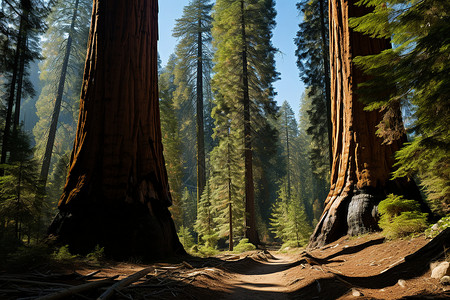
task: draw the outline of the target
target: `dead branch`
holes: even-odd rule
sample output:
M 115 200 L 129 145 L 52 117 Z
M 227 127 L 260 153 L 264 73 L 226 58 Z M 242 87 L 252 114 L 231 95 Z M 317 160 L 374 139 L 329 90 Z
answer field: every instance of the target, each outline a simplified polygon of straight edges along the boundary
M 111 283 L 119 276 L 117 275 L 115 276 L 104 280 L 92 282 L 76 286 L 63 290 L 61 290 L 55 293 L 51 294 L 38 298 L 36 299 L 39 300 L 53 300 L 64 299 L 69 296 L 73 295 L 103 286 Z
M 99 300 L 103 300 L 108 299 L 113 295 L 114 295 L 115 291 L 125 287 L 138 280 L 146 275 L 154 269 L 153 267 L 149 267 L 135 273 L 120 281 L 116 283 L 106 290 L 101 296 L 96 299 Z

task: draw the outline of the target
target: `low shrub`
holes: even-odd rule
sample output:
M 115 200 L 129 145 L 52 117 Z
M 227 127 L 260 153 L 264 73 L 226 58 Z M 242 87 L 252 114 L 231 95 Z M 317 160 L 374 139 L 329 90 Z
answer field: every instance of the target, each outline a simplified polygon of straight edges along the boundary
M 104 260 L 105 256 L 104 251 L 104 247 L 101 247 L 98 245 L 97 244 L 94 250 L 94 251 L 88 254 L 87 254 L 86 258 L 91 261 L 97 263 L 103 260 Z
M 391 193 L 385 200 L 381 201 L 378 207 L 380 218 L 379 225 L 387 239 L 393 239 L 409 235 L 413 233 L 422 232 L 427 228 L 427 214 L 420 211 L 420 206 L 417 201 L 405 199 L 401 196 L 397 196 Z
M 69 246 L 67 245 L 61 247 L 60 248 L 52 254 L 53 258 L 58 261 L 71 261 L 78 257 L 78 255 L 72 255 L 69 250 Z
M 251 243 L 248 242 L 250 241 L 246 238 L 242 239 L 241 239 L 238 244 L 234 247 L 234 252 L 240 253 L 242 252 L 254 250 L 256 249 L 256 246 Z

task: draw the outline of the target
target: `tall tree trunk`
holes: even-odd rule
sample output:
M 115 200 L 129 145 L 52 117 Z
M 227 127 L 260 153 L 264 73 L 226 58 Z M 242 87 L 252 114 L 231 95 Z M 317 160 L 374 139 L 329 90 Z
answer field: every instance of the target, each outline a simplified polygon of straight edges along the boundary
M 328 133 L 329 153 L 329 158 L 330 168 L 331 170 L 333 160 L 332 145 L 332 132 L 331 109 L 331 99 L 329 67 L 329 53 L 328 48 L 326 44 L 327 39 L 326 32 L 325 22 L 324 5 L 324 0 L 319 0 L 320 9 L 321 29 L 322 56 L 323 64 L 324 68 L 325 86 L 325 94 L 327 122 Z
M 17 87 L 14 116 L 13 129 L 13 134 L 14 136 L 17 132 L 19 126 L 20 120 L 20 113 L 22 93 L 23 87 L 23 83 L 25 67 L 25 51 L 27 44 L 27 29 L 25 29 L 23 35 L 22 40 L 22 44 L 20 48 L 20 54 L 21 52 L 20 58 L 18 78 Z M 28 11 L 25 12 L 25 17 L 27 20 L 28 16 Z
M 382 113 L 378 111 L 364 111 L 364 105 L 358 101 L 355 91 L 358 84 L 366 79 L 362 71 L 356 68 L 352 63 L 352 58 L 362 55 L 375 54 L 390 47 L 389 41 L 384 39 L 374 39 L 351 30 L 348 25 L 348 17 L 357 17 L 369 12 L 368 8 L 354 6 L 355 0 L 330 0 L 329 5 L 331 71 L 331 86 L 333 137 L 332 143 L 333 159 L 331 178 L 331 188 L 326 200 L 324 211 L 310 241 L 310 247 L 320 246 L 333 241 L 346 234 L 355 235 L 378 229 L 377 221 L 377 204 L 389 193 L 394 193 L 402 195 L 409 199 L 420 199 L 420 194 L 414 182 L 409 182 L 405 179 L 390 181 L 389 177 L 394 161 L 394 154 L 401 146 L 404 140 L 398 140 L 389 145 L 383 144 L 383 140 L 376 135 L 377 126 L 382 118 Z
M 228 129 L 228 134 L 227 143 L 228 141 L 227 148 L 227 158 L 228 178 L 228 193 L 229 213 L 229 251 L 233 251 L 234 247 L 233 240 L 233 222 L 232 203 L 232 190 L 231 192 L 232 187 L 231 166 L 231 160 L 230 155 L 231 157 L 231 151 L 230 146 L 231 148 L 229 137 L 229 131 Z
M 105 253 L 117 259 L 126 259 L 130 257 L 141 257 L 146 260 L 185 252 L 176 234 L 175 227 L 168 208 L 172 203 L 164 160 L 161 138 L 157 80 L 157 0 L 94 0 L 92 20 L 80 104 L 80 112 L 77 132 L 71 159 L 69 174 L 59 204 L 59 213 L 48 230 L 56 236 L 59 242 L 70 246 L 71 252 L 88 253 L 98 244 L 105 247 Z
M 40 182 L 41 188 L 45 193 L 45 189 L 49 171 L 52 153 L 56 135 L 59 116 L 61 108 L 61 105 L 64 89 L 67 71 L 70 55 L 72 48 L 72 43 L 76 19 L 77 18 L 78 10 L 79 0 L 75 0 L 75 5 L 72 16 L 71 24 L 67 41 L 66 49 L 63 62 L 58 85 L 54 108 L 50 125 L 49 133 L 46 146 L 40 173 Z
M 3 134 L 2 146 L 2 150 L 0 160 L 0 164 L 5 164 L 6 162 L 7 154 L 10 149 L 9 145 L 9 141 L 11 137 L 11 132 L 12 114 L 14 103 L 15 94 L 17 79 L 19 71 L 19 66 L 21 50 L 20 48 L 22 44 L 23 31 L 25 30 L 25 25 L 26 21 L 24 17 L 25 16 L 21 16 L 19 29 L 17 42 L 13 66 L 13 70 L 8 99 L 8 103 L 5 121 L 5 126 Z M 2 168 L 0 171 L 0 175 L 3 175 L 4 171 Z
M 287 159 L 287 191 L 288 203 L 290 203 L 291 197 L 291 190 L 290 171 L 290 153 L 289 136 L 288 123 L 288 119 L 287 112 L 285 112 L 285 127 L 286 139 Z
M 197 79 L 196 77 L 197 85 L 197 99 L 196 103 L 197 125 L 197 212 L 198 210 L 198 206 L 205 187 L 206 181 L 205 156 L 204 132 L 203 99 L 203 42 L 201 28 L 201 20 L 199 17 L 198 24 L 198 34 L 197 41 L 198 45 L 197 64 Z
M 252 146 L 251 135 L 251 112 L 249 92 L 248 72 L 247 51 L 246 22 L 245 17 L 244 0 L 241 0 L 241 18 L 242 52 L 242 65 L 243 71 L 242 75 L 243 101 L 244 127 L 244 143 L 245 151 L 244 149 L 245 169 L 245 204 L 246 236 L 251 244 L 258 245 L 260 242 L 256 228 L 255 213 L 254 187 L 253 178 Z

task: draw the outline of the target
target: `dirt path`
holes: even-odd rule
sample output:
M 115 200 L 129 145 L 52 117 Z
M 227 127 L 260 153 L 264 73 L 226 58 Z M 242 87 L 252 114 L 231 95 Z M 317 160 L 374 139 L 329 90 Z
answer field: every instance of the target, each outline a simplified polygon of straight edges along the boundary
M 235 274 L 233 278 L 226 283 L 230 286 L 230 295 L 224 299 L 289 299 L 287 292 L 289 284 L 292 283 L 292 279 L 287 276 L 287 271 L 292 262 L 292 257 L 279 255 L 273 259 L 270 259 L 266 262 L 260 262 L 260 264 L 250 269 Z

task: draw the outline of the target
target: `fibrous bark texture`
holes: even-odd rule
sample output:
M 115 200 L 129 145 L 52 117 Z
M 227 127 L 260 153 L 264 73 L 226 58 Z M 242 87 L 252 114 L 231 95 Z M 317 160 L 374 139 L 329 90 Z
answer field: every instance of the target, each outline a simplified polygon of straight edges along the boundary
M 355 0 L 329 0 L 330 53 L 331 99 L 332 143 L 333 161 L 331 175 L 331 188 L 326 200 L 323 214 L 310 240 L 310 247 L 320 246 L 333 241 L 346 234 L 355 235 L 378 229 L 377 222 L 377 204 L 389 193 L 394 193 L 402 195 L 409 199 L 420 199 L 420 194 L 415 184 L 405 179 L 390 181 L 389 177 L 394 161 L 394 154 L 401 146 L 405 139 L 400 139 L 388 145 L 383 144 L 383 140 L 376 135 L 377 126 L 382 118 L 382 111 L 364 111 L 364 105 L 358 101 L 356 93 L 357 85 L 367 79 L 361 70 L 357 69 L 352 63 L 352 59 L 357 56 L 376 54 L 390 47 L 389 41 L 384 39 L 374 39 L 351 30 L 348 25 L 348 18 L 361 16 L 370 11 L 366 8 L 354 6 Z
M 97 244 L 104 247 L 106 254 L 118 259 L 137 257 L 149 259 L 171 255 L 184 251 L 178 240 L 168 207 L 171 202 L 161 140 L 157 79 L 157 0 L 94 0 L 92 21 L 80 103 L 80 112 L 76 138 L 72 154 L 69 174 L 59 204 L 59 213 L 49 230 L 61 242 L 69 245 L 72 251 L 82 253 L 90 252 Z

